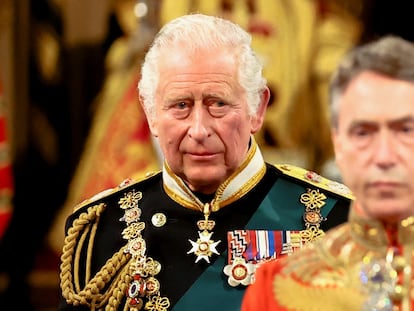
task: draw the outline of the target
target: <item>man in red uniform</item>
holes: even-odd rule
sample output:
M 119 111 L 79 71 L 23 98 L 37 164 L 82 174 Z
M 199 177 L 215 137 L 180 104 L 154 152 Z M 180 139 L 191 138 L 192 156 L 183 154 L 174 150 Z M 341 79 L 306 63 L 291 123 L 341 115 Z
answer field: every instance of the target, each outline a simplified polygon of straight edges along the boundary
M 348 222 L 331 230 L 321 239 L 298 252 L 284 258 L 264 264 L 257 269 L 255 283 L 248 287 L 242 303 L 242 311 L 261 310 L 408 310 L 412 310 L 414 305 L 413 290 L 414 206 L 414 44 L 393 36 L 387 36 L 377 41 L 358 47 L 345 58 L 334 75 L 330 85 L 331 105 L 331 128 L 337 163 L 345 183 L 356 197 L 351 206 Z

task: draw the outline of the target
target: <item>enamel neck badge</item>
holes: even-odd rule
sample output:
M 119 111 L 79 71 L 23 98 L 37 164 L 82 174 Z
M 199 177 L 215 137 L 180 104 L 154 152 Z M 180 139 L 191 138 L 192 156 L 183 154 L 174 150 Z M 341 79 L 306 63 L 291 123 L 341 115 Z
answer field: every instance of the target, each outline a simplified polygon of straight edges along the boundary
M 210 231 L 216 226 L 214 221 L 208 219 L 211 212 L 211 207 L 209 203 L 205 203 L 203 211 L 204 215 L 204 220 L 197 221 L 197 225 L 199 229 L 199 237 L 196 242 L 189 239 L 190 244 L 191 242 L 192 248 L 186 254 L 194 253 L 197 257 L 195 261 L 196 263 L 202 259 L 209 263 L 211 257 L 213 253 L 219 255 L 219 253 L 216 249 L 216 246 L 222 241 L 215 241 L 210 238 L 214 233 Z

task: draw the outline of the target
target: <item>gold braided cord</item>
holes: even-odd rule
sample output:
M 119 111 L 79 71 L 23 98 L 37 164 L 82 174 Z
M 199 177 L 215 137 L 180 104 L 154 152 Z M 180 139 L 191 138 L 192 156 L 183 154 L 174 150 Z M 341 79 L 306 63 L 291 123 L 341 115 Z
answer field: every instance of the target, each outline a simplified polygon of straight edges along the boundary
M 83 245 L 86 238 L 90 230 L 90 226 L 86 226 L 82 233 L 81 237 L 79 239 L 78 246 L 75 253 L 74 268 L 74 283 L 76 291 L 80 292 L 80 288 L 79 273 L 80 255 L 82 248 L 83 247 L 79 247 L 79 245 Z M 88 278 L 88 276 L 85 277 Z
M 87 260 L 87 267 L 91 266 L 91 245 L 95 236 L 97 222 L 101 213 L 105 207 L 103 203 L 88 208 L 87 212 L 83 213 L 75 220 L 66 237 L 61 258 L 60 273 L 60 284 L 63 296 L 67 302 L 75 306 L 80 305 L 87 305 L 92 310 L 101 310 L 105 305 L 105 310 L 117 310 L 118 307 L 132 278 L 129 272 L 131 255 L 125 252 L 125 246 L 113 255 L 93 278 L 89 280 L 90 268 L 87 268 L 88 271 L 87 276 L 88 280 L 84 289 L 74 289 L 73 279 L 72 281 L 73 268 L 75 271 L 75 278 L 78 279 L 78 273 L 80 258 L 80 250 L 83 246 L 86 239 L 86 233 L 91 230 L 91 235 L 89 238 Z
M 71 294 L 70 292 L 73 292 L 72 275 L 71 271 L 72 267 L 71 265 L 72 261 L 73 252 L 76 245 L 77 238 L 80 231 L 76 230 L 77 227 L 83 227 L 89 223 L 91 209 L 89 209 L 88 214 L 82 213 L 79 217 L 74 223 L 78 226 L 69 228 L 67 236 L 66 235 L 63 248 L 63 252 L 61 256 L 60 275 L 60 285 L 63 292 L 70 287 L 71 291 L 67 294 Z M 75 269 L 75 273 L 78 274 L 78 270 L 76 265 Z M 63 296 L 67 299 L 70 297 Z M 88 231 L 87 227 L 84 231 Z M 82 241 L 83 237 L 80 238 Z
M 92 227 L 88 245 L 86 262 L 85 281 L 85 285 L 89 282 L 91 275 L 91 266 L 92 258 L 91 260 L 92 255 L 93 251 L 92 253 L 96 233 L 99 222 L 99 215 L 97 215 L 96 221 L 93 225 Z M 83 249 L 83 242 L 82 244 L 78 243 L 78 249 Z M 79 262 L 80 257 L 75 262 Z
M 105 310 L 108 311 L 112 311 L 118 310 L 118 307 L 123 299 L 131 281 L 132 281 L 132 278 L 128 272 L 129 270 L 130 272 L 130 264 L 128 263 L 123 269 L 120 274 L 120 279 L 118 283 L 117 281 L 117 286 L 115 286 L 114 285 L 112 294 L 109 298 L 108 304 L 106 305 Z M 123 310 L 128 310 L 128 303 L 125 303 Z

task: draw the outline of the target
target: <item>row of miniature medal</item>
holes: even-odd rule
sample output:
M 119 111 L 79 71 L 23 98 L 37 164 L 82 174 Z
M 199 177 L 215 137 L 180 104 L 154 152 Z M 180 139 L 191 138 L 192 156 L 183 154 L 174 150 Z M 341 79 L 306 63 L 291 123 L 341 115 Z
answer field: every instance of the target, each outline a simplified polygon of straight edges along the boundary
M 130 267 L 129 267 L 132 280 L 127 290 L 129 309 L 135 311 L 141 310 L 162 311 L 166 311 L 170 306 L 169 298 L 160 296 L 160 284 L 158 280 L 155 276 L 160 272 L 161 268 L 160 263 L 150 257 L 146 257 L 146 243 L 141 234 L 145 227 L 145 223 L 140 221 L 141 211 L 138 204 L 142 197 L 142 193 L 133 191 L 127 193 L 119 202 L 120 207 L 125 211 L 123 216 L 120 220 L 126 222 L 127 226 L 123 231 L 122 235 L 128 242 L 125 252 L 131 254 L 132 258 Z
M 321 222 L 325 220 L 320 211 L 325 204 L 326 196 L 318 190 L 307 189 L 307 192 L 303 193 L 300 198 L 300 202 L 305 205 L 305 210 L 303 216 L 306 230 L 297 231 L 289 230 L 270 231 L 264 230 L 236 230 L 228 233 L 228 250 L 229 254 L 228 263 L 224 268 L 224 272 L 228 277 L 228 284 L 234 287 L 240 285 L 248 285 L 254 282 L 254 274 L 258 266 L 267 261 L 287 255 L 307 244 L 316 240 L 325 234 L 320 228 Z

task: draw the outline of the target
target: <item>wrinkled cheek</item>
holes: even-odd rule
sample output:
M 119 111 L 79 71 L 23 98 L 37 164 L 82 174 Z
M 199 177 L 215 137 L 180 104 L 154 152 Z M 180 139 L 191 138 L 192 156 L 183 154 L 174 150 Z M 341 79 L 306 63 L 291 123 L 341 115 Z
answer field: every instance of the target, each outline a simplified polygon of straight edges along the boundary
M 170 166 L 174 164 L 179 156 L 179 154 L 180 154 L 176 144 L 173 140 L 168 140 L 170 141 L 163 141 L 165 142 L 161 144 L 161 150 L 167 162 Z
M 246 160 L 247 152 L 248 149 L 243 149 L 239 147 L 241 146 L 237 146 L 237 148 L 229 149 L 226 154 L 224 158 L 224 163 L 227 168 L 232 171 L 234 171 L 242 165 L 242 163 Z
M 171 154 L 173 154 L 179 152 L 179 144 L 177 139 L 172 138 L 168 138 L 164 143 L 164 152 Z

